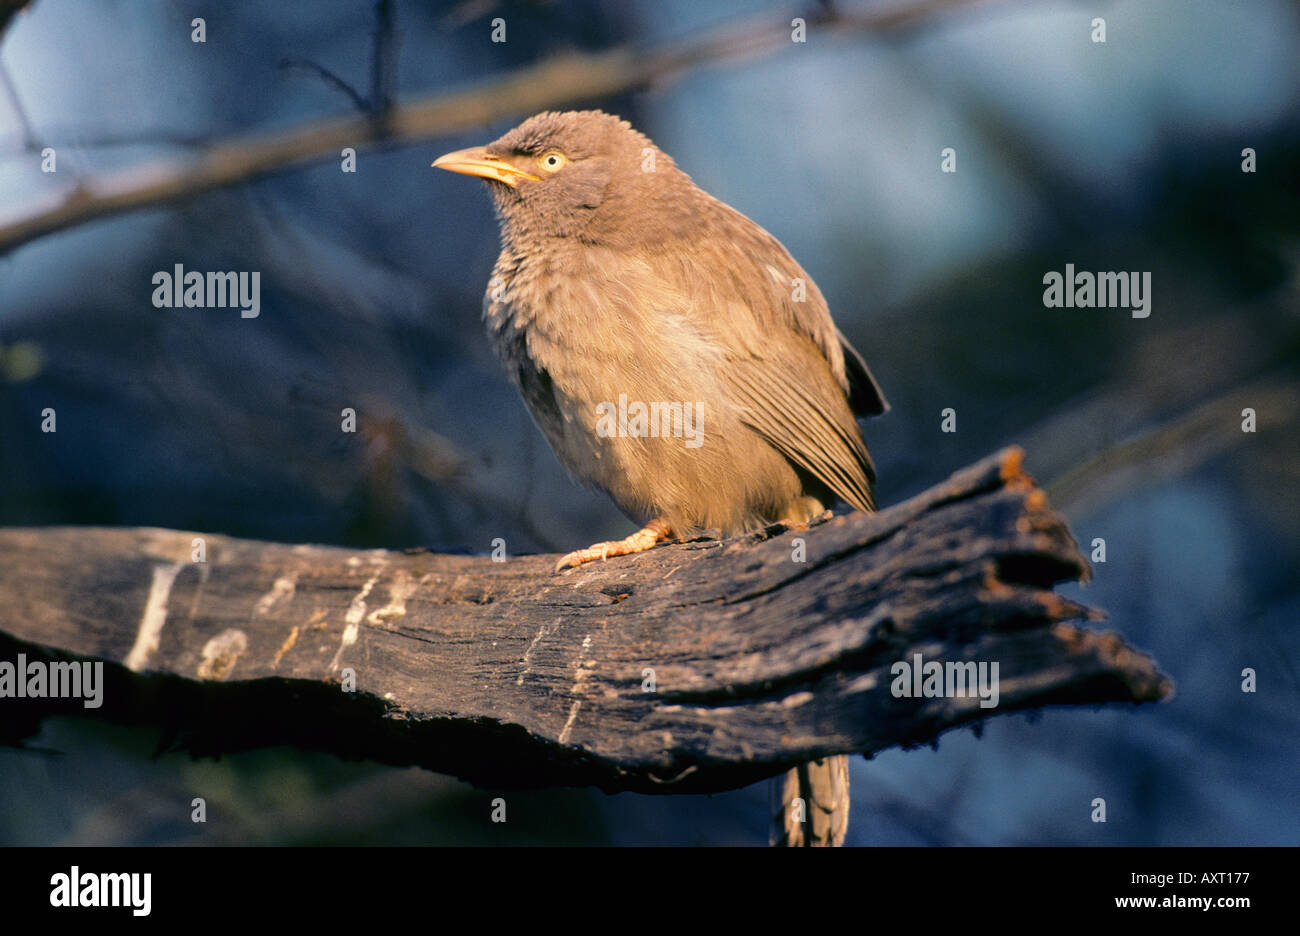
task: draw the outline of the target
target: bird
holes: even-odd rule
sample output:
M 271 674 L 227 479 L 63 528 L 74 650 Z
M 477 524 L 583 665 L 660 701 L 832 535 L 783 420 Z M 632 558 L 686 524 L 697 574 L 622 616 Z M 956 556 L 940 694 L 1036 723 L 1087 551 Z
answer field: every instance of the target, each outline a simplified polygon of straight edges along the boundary
M 700 189 L 672 158 L 624 119 L 598 110 L 537 113 L 493 142 L 441 155 L 433 167 L 486 180 L 499 222 L 501 248 L 484 297 L 482 316 L 492 345 L 552 449 L 573 477 L 605 493 L 640 529 L 625 538 L 578 549 L 557 561 L 556 572 L 702 535 L 735 536 L 783 524 L 800 528 L 821 519 L 836 502 L 872 512 L 876 474 L 857 419 L 883 414 L 889 405 L 862 357 L 834 323 L 821 290 L 777 239 L 742 213 Z M 790 845 L 841 845 L 848 825 L 848 761 L 842 754 L 794 767 L 775 787 L 772 841 Z

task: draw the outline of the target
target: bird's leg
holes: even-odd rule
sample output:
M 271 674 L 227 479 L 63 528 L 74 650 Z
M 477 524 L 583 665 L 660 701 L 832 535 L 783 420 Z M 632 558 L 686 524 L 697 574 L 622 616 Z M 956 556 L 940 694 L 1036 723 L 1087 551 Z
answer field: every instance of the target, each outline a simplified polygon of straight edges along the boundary
M 808 530 L 812 525 L 824 522 L 832 518 L 833 514 L 830 510 L 825 509 L 821 501 L 811 496 L 804 496 L 795 500 L 786 510 L 778 522 L 784 525 L 787 530 L 802 531 Z
M 597 543 L 589 547 L 569 553 L 558 561 L 555 568 L 556 573 L 567 566 L 575 566 L 598 559 L 603 560 L 610 556 L 627 555 L 649 550 L 658 544 L 671 538 L 672 532 L 668 522 L 659 518 L 650 521 L 644 528 L 622 540 Z

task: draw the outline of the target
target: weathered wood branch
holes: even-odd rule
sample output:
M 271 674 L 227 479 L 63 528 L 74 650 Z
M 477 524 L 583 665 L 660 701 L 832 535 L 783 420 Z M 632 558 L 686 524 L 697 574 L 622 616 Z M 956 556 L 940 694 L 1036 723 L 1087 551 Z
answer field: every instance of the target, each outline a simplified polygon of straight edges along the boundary
M 813 17 L 809 11 L 769 12 L 649 47 L 623 45 L 601 52 L 569 54 L 526 67 L 474 87 L 399 103 L 377 115 L 350 115 L 309 122 L 283 130 L 254 133 L 215 141 L 176 158 L 150 162 L 84 181 L 65 193 L 0 214 L 0 255 L 40 237 L 103 217 L 190 197 L 314 161 L 338 158 L 342 147 L 360 148 L 426 139 L 483 126 L 501 118 L 582 105 L 645 86 L 704 64 L 754 56 L 797 47 L 791 41 L 791 16 L 802 15 L 826 35 L 883 32 L 917 24 L 932 16 L 972 4 L 976 0 L 916 0 L 912 3 L 850 7 L 832 6 Z
M 1074 541 L 1011 449 L 977 463 L 922 494 L 874 515 L 848 514 L 813 527 L 721 542 L 700 540 L 553 574 L 554 556 L 493 558 L 284 545 L 205 535 L 206 563 L 191 561 L 196 534 L 154 529 L 41 528 L 0 530 L 0 658 L 105 660 L 103 707 L 87 710 L 77 701 L 0 698 L 0 735 L 12 742 L 33 732 L 42 717 L 59 712 L 158 726 L 169 743 L 201 754 L 286 743 L 397 764 L 416 764 L 490 786 L 596 785 L 610 791 L 709 792 L 744 785 L 814 757 L 921 743 L 992 714 L 1047 705 L 1159 700 L 1172 690 L 1152 661 L 1113 635 L 1076 627 L 1100 614 L 1052 592 L 1053 584 L 1088 575 Z M 895 698 L 891 666 L 918 653 L 926 660 L 998 663 L 998 705 L 982 709 L 979 698 Z M 355 692 L 340 688 L 348 669 L 355 671 Z

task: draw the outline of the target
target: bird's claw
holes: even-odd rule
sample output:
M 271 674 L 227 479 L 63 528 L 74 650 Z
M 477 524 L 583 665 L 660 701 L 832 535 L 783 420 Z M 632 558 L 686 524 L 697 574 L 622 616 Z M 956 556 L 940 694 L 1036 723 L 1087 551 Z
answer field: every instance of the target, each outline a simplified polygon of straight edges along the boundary
M 670 534 L 666 524 L 656 521 L 621 541 L 610 541 L 598 543 L 584 549 L 573 551 L 560 558 L 553 570 L 557 573 L 567 567 L 575 567 L 598 559 L 603 561 L 611 556 L 628 555 L 644 551 L 669 538 Z

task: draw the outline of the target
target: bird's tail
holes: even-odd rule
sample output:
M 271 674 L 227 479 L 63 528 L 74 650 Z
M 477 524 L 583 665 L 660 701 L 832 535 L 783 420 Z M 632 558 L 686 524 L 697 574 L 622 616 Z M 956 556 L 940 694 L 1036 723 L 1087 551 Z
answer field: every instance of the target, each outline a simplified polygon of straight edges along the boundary
M 843 843 L 847 829 L 849 813 L 849 761 L 847 755 L 837 755 L 801 765 L 770 781 L 772 800 L 771 844 L 775 846 L 838 846 Z

